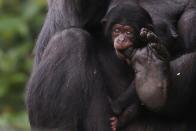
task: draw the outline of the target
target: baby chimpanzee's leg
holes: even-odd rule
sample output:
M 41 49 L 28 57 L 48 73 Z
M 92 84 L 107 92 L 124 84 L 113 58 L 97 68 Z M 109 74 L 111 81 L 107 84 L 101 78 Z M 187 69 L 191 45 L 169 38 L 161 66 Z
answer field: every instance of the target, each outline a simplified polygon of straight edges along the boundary
M 147 42 L 148 42 L 147 46 L 143 48 L 137 50 L 133 57 L 131 59 L 131 65 L 135 71 L 136 72 L 134 81 L 135 85 L 136 91 L 141 101 L 147 108 L 152 110 L 157 111 L 161 110 L 164 106 L 167 99 L 168 94 L 167 92 L 170 82 L 169 75 L 170 77 L 169 58 L 169 54 L 166 48 L 163 44 L 161 44 L 157 36 L 152 32 L 147 29 L 143 28 L 140 34 L 143 39 Z

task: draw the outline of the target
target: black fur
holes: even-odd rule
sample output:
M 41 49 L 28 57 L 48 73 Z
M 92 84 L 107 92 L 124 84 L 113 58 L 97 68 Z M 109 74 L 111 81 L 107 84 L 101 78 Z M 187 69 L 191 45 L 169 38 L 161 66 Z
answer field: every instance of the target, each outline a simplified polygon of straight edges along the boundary
M 35 60 L 34 69 L 27 87 L 27 105 L 31 127 L 35 131 L 39 130 L 44 131 L 52 130 L 63 131 L 110 131 L 109 117 L 111 116 L 111 112 L 108 97 L 109 95 L 113 101 L 116 98 L 127 89 L 131 82 L 133 77 L 133 72 L 129 70 L 127 65 L 118 59 L 112 47 L 103 40 L 102 33 L 100 33 L 100 21 L 106 13 L 106 10 L 114 7 L 118 3 L 129 0 L 114 0 L 109 4 L 110 0 L 48 0 L 49 7 L 46 19 L 36 45 Z M 189 131 L 196 130 L 195 123 L 195 88 L 196 60 L 195 45 L 196 39 L 195 35 L 196 25 L 196 4 L 195 0 L 136 0 L 136 2 L 144 8 L 151 15 L 155 28 L 155 32 L 162 41 L 166 44 L 174 59 L 170 62 L 170 66 L 172 73 L 172 86 L 169 96 L 169 100 L 165 108 L 166 115 L 160 113 L 157 114 L 144 110 L 141 116 L 134 121 L 130 123 L 128 127 L 121 131 L 144 131 L 148 130 L 155 131 L 176 131 L 185 130 Z

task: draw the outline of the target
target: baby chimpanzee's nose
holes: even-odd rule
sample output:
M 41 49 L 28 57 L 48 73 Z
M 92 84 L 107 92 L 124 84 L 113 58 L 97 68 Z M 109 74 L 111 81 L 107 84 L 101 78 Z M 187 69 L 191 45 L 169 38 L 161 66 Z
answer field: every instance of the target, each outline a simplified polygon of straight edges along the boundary
M 124 34 L 121 34 L 118 38 L 118 39 L 120 43 L 124 42 L 128 41 L 127 40 Z
M 119 37 L 119 40 L 122 41 L 126 38 L 125 37 L 122 33 Z

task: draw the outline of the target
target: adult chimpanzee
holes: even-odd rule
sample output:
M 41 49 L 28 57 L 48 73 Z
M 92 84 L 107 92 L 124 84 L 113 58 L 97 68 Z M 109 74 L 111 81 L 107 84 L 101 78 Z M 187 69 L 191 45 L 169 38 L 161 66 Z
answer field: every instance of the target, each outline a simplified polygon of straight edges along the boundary
M 32 129 L 39 130 L 94 131 L 111 131 L 109 119 L 111 111 L 107 96 L 114 100 L 120 96 L 128 87 L 133 79 L 134 72 L 130 71 L 127 64 L 124 63 L 117 58 L 115 51 L 112 46 L 106 43 L 103 39 L 100 29 L 101 25 L 99 22 L 106 12 L 107 8 L 114 8 L 118 2 L 124 2 L 124 0 L 113 1 L 107 0 L 49 0 L 49 8 L 45 23 L 39 36 L 36 48 L 36 57 L 34 69 L 30 80 L 28 84 L 27 95 L 27 105 L 29 114 L 30 122 Z M 152 18 L 155 26 L 155 32 L 163 42 L 167 44 L 169 51 L 173 57 L 173 61 L 170 62 L 172 87 L 169 96 L 168 102 L 165 106 L 165 112 L 179 114 L 179 121 L 175 115 L 171 114 L 173 117 L 168 119 L 164 114 L 160 115 L 146 110 L 124 130 L 152 130 L 156 131 L 177 130 L 194 130 L 195 120 L 194 112 L 195 108 L 194 93 L 195 61 L 196 55 L 194 42 L 196 41 L 194 32 L 196 27 L 195 24 L 195 7 L 195 0 L 140 0 L 138 4 L 145 8 Z M 178 32 L 179 38 L 177 36 L 175 32 Z M 172 41 L 175 36 L 176 40 Z M 170 35 L 173 37 L 170 40 Z
M 104 16 L 108 6 L 109 0 L 63 0 L 49 0 L 48 2 L 49 8 L 45 23 L 39 36 L 36 48 L 36 52 L 34 68 L 31 78 L 28 84 L 27 95 L 27 106 L 29 114 L 30 123 L 33 130 L 38 131 L 36 130 L 79 131 L 107 131 L 111 130 L 110 123 L 110 111 L 106 88 L 108 86 L 104 79 L 101 64 L 103 62 L 107 63 L 106 55 L 109 59 L 113 59 L 110 67 L 107 66 L 107 71 L 112 72 L 108 68 L 113 68 L 124 77 L 125 72 L 127 80 L 131 81 L 128 76 L 130 74 L 126 71 L 127 65 L 118 60 L 113 52 L 113 49 L 106 46 L 104 44 L 100 45 L 102 37 L 98 37 L 101 31 L 101 26 L 100 19 Z M 126 84 L 122 77 L 122 85 Z M 117 71 L 118 68 L 123 70 Z M 108 57 L 106 53 L 110 54 Z M 99 59 L 103 60 L 101 63 Z M 105 50 L 101 50 L 105 47 Z

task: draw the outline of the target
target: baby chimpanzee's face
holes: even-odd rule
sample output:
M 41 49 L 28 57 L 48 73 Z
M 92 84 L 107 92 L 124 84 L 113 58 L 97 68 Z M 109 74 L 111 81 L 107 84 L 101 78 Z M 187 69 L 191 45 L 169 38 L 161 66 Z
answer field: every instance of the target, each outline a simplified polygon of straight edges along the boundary
M 133 46 L 134 38 L 134 29 L 133 27 L 129 25 L 115 24 L 112 29 L 112 38 L 114 46 L 115 49 L 121 51 Z

